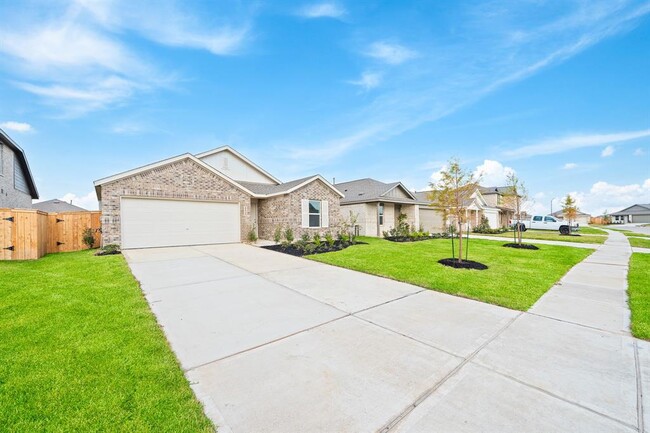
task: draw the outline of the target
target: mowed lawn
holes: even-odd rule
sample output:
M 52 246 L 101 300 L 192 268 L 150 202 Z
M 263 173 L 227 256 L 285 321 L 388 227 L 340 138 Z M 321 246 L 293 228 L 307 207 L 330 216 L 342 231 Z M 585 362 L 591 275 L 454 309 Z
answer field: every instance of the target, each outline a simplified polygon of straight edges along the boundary
M 628 237 L 629 242 L 632 247 L 645 248 L 650 248 L 650 239 L 645 238 L 633 237 Z
M 629 304 L 631 311 L 631 329 L 632 333 L 635 337 L 650 340 L 650 254 L 644 253 L 633 253 L 630 262 L 630 268 L 628 274 L 628 286 Z
M 589 234 L 585 233 L 578 236 L 560 235 L 558 231 L 536 230 L 528 230 L 523 233 L 523 238 L 524 242 L 527 240 L 549 240 L 567 242 L 582 243 L 601 244 L 605 242 L 608 237 L 597 234 Z M 514 234 L 512 231 L 500 234 L 479 234 L 482 236 L 490 236 L 508 238 L 513 238 Z
M 95 257 L 88 251 L 52 254 L 36 261 L 0 262 L 0 409 L 0 430 L 15 432 L 63 432 L 86 431 L 145 432 L 209 432 L 214 430 L 194 395 L 122 256 Z
M 572 267 L 594 251 L 590 249 L 545 245 L 540 245 L 540 250 L 522 250 L 503 247 L 504 242 L 475 239 L 470 240 L 469 259 L 486 264 L 490 268 L 482 271 L 450 268 L 437 263 L 439 259 L 451 257 L 451 240 L 441 239 L 407 243 L 397 243 L 375 238 L 360 238 L 369 245 L 356 245 L 341 251 L 310 256 L 314 260 L 402 281 L 438 291 L 474 299 L 518 310 L 526 311 Z

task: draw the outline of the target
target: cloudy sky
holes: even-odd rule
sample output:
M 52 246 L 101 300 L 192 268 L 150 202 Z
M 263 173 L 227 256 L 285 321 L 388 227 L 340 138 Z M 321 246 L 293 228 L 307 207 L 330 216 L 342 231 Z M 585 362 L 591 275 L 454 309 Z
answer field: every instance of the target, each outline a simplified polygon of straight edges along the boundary
M 423 190 L 448 159 L 456 156 L 466 168 L 482 173 L 484 186 L 502 184 L 507 173 L 514 171 L 525 181 L 532 199 L 530 211 L 548 212 L 552 199 L 574 192 L 584 212 L 614 211 L 637 202 L 650 201 L 650 2 L 626 0 L 527 0 L 384 2 L 236 1 L 188 2 L 24 0 L 20 2 L 0 1 L 0 127 L 26 150 L 42 199 L 63 198 L 89 208 L 97 207 L 91 181 L 184 152 L 198 153 L 228 143 L 284 181 L 316 173 L 339 182 L 368 176 L 385 181 L 400 180 L 412 189 Z

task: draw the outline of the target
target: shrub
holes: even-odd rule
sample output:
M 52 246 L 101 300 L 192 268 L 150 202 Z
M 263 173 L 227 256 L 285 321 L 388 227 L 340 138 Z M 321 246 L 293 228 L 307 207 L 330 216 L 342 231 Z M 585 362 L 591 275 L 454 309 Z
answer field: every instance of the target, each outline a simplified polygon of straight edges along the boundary
M 291 228 L 287 228 L 284 233 L 285 240 L 290 244 L 293 243 L 294 239 L 294 234 L 292 229 Z
M 275 244 L 279 244 L 282 239 L 282 230 L 281 226 L 276 226 L 273 237 Z
M 331 247 L 335 244 L 335 240 L 331 233 L 332 232 L 327 232 L 324 237 L 327 244 Z
M 485 233 L 491 229 L 488 218 L 484 215 L 482 216 L 481 217 L 481 223 L 474 227 L 473 232 L 478 233 Z
M 396 235 L 394 236 L 405 237 L 409 236 L 411 230 L 409 225 L 406 221 L 407 219 L 407 215 L 402 213 L 398 216 L 398 220 L 397 227 L 394 229 L 396 233 Z
M 82 240 L 83 242 L 88 248 L 89 249 L 93 248 L 95 242 L 93 230 L 90 228 L 85 228 L 82 232 Z
M 315 233 L 313 237 L 313 242 L 316 247 L 318 247 L 320 246 L 322 242 L 321 241 L 321 237 L 319 233 Z
M 258 237 L 256 233 L 256 228 L 257 227 L 253 226 L 248 233 L 248 239 L 250 242 L 254 242 L 257 241 Z
M 103 246 L 99 251 L 94 254 L 97 256 L 108 255 L 121 254 L 120 248 L 119 245 L 115 244 L 110 244 Z
M 302 248 L 305 255 L 312 254 L 316 251 L 316 245 L 315 245 L 311 243 L 307 243 Z
M 304 233 L 301 235 L 301 239 L 304 243 L 308 243 L 311 239 L 310 235 L 308 233 Z

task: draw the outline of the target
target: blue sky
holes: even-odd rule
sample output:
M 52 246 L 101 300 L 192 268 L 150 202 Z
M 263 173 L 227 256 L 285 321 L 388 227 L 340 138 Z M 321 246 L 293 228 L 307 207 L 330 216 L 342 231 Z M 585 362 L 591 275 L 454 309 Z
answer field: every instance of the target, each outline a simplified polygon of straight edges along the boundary
M 650 2 L 625 0 L 557 1 L 530 0 L 385 2 L 364 1 L 204 2 L 54 1 L 0 2 L 0 126 L 26 150 L 42 199 L 65 198 L 88 208 L 96 207 L 92 180 L 185 152 L 197 153 L 228 143 L 284 181 L 316 173 L 342 181 L 369 176 L 384 181 L 400 180 L 413 189 L 423 190 L 450 157 L 458 157 L 465 167 L 483 175 L 483 184 L 500 184 L 512 169 L 525 181 L 531 195 L 530 212 L 547 212 L 552 198 L 574 193 L 582 209 L 596 214 L 650 199 Z

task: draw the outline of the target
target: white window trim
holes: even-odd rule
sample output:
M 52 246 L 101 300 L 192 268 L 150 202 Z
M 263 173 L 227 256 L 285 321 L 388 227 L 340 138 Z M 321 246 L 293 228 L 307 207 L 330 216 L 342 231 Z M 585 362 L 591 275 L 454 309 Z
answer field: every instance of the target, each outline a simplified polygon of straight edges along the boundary
M 322 226 L 322 201 L 320 200 L 319 200 L 312 199 L 308 200 L 308 218 L 309 216 L 308 227 L 311 228 L 321 228 Z M 319 211 L 316 213 L 312 213 L 310 210 L 311 205 L 310 207 L 309 205 L 313 202 L 318 202 L 319 204 Z M 314 226 L 311 225 L 311 217 L 317 215 L 318 217 L 318 225 Z

